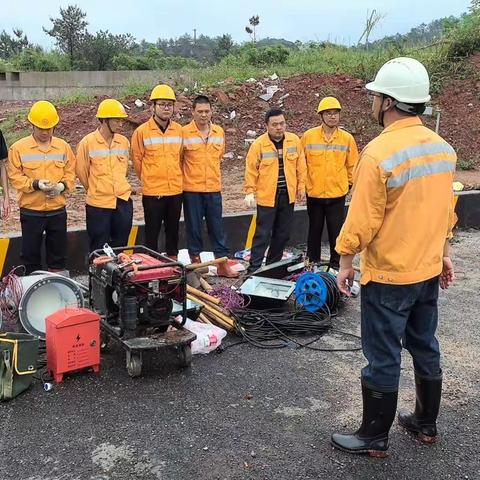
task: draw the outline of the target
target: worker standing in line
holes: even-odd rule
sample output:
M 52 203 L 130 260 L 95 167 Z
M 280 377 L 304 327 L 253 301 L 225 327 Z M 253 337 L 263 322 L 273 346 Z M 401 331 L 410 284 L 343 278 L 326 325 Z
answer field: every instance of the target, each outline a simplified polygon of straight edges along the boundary
M 209 98 L 203 95 L 199 95 L 194 99 L 192 108 L 193 120 L 182 128 L 183 136 L 183 151 L 182 155 L 183 177 L 183 202 L 188 250 L 192 263 L 200 263 L 200 253 L 203 249 L 203 218 L 205 217 L 208 232 L 213 249 L 216 258 L 228 256 L 229 251 L 225 243 L 225 236 L 223 228 L 222 211 L 221 178 L 221 166 L 225 149 L 225 136 L 223 128 L 211 122 L 212 110 Z M 239 275 L 230 270 L 227 263 L 220 263 L 217 268 L 218 275 L 232 277 Z
M 157 85 L 152 91 L 150 96 L 152 117 L 146 122 L 138 127 L 133 134 L 131 142 L 133 164 L 137 175 L 141 182 L 145 222 L 145 242 L 147 247 L 155 251 L 159 250 L 158 244 L 160 231 L 163 223 L 165 228 L 166 248 L 167 256 L 176 260 L 178 255 L 179 222 L 182 205 L 182 173 L 181 166 L 182 126 L 172 120 L 176 98 L 173 89 L 167 85 Z
M 77 146 L 76 163 L 76 174 L 86 191 L 86 226 L 89 239 L 89 252 L 99 249 L 106 243 L 113 247 L 124 246 L 128 244 L 128 239 L 132 224 L 133 208 L 131 197 L 131 188 L 127 179 L 130 148 L 130 144 L 127 138 L 119 133 L 127 115 L 123 106 L 120 102 L 114 99 L 106 99 L 99 104 L 96 116 L 100 123 L 98 129 L 84 137 Z
M 363 352 L 368 363 L 362 370 L 363 422 L 354 434 L 332 434 L 332 446 L 351 453 L 368 453 L 373 456 L 385 456 L 388 446 L 388 434 L 396 413 L 402 347 L 406 348 L 413 358 L 416 392 L 416 404 L 414 413 L 399 413 L 399 424 L 417 435 L 422 442 L 433 443 L 437 436 L 436 422 L 441 398 L 442 374 L 438 341 L 435 336 L 438 319 L 438 288 L 448 288 L 454 280 L 454 271 L 449 251 L 449 241 L 455 221 L 452 184 L 456 163 L 456 155 L 452 147 L 437 134 L 423 126 L 419 117 L 429 99 L 429 76 L 424 66 L 415 59 L 400 57 L 387 62 L 378 72 L 374 81 L 365 86 L 373 98 L 373 115 L 385 130 L 363 150 L 355 175 L 353 196 L 346 221 L 335 246 L 341 257 L 337 284 L 342 293 L 348 295 L 354 278 L 353 257 L 361 251 L 361 320 Z
M 10 210 L 9 197 L 8 174 L 7 176 L 6 164 L 8 157 L 8 151 L 6 143 L 3 135 L 0 130 L 0 184 L 2 191 L 3 199 L 0 204 L 0 217 L 4 218 L 8 217 Z
M 317 110 L 322 122 L 320 126 L 312 128 L 305 132 L 302 138 L 302 143 L 305 153 L 307 168 L 306 190 L 307 194 L 307 209 L 309 220 L 309 227 L 307 249 L 307 256 L 311 262 L 319 262 L 321 258 L 321 241 L 324 224 L 326 220 L 330 250 L 330 267 L 339 270 L 339 256 L 335 249 L 336 240 L 344 222 L 345 197 L 352 185 L 353 171 L 358 159 L 358 152 L 356 143 L 352 135 L 339 127 L 341 106 L 340 102 L 335 97 L 325 97 L 320 101 Z
M 21 258 L 25 266 L 27 275 L 36 270 L 41 269 L 41 249 L 43 236 L 45 232 L 46 259 L 48 270 L 56 272 L 65 270 L 66 264 L 67 232 L 66 193 L 74 188 L 75 170 L 75 157 L 69 144 L 63 140 L 54 136 L 54 130 L 59 121 L 59 117 L 54 105 L 46 101 L 38 101 L 32 105 L 28 115 L 28 120 L 33 128 L 32 134 L 14 143 L 9 149 L 8 172 L 11 183 L 18 193 L 22 234 Z
M 265 120 L 267 131 L 253 142 L 247 154 L 244 189 L 246 207 L 251 208 L 257 204 L 257 212 L 256 229 L 252 244 L 250 263 L 247 272 L 252 273 L 261 267 L 267 246 L 269 247 L 266 263 L 270 264 L 282 259 L 284 249 L 289 239 L 292 222 L 295 201 L 302 201 L 305 197 L 305 184 L 306 168 L 304 154 L 300 139 L 294 134 L 286 131 L 286 123 L 284 112 L 277 108 L 272 108 L 265 114 Z

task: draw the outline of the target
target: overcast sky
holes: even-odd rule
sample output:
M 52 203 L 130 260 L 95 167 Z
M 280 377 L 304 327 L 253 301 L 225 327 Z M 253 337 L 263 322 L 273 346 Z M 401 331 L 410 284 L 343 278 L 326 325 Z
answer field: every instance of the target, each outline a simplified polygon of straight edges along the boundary
M 405 33 L 419 24 L 450 15 L 458 16 L 469 8 L 470 0 L 297 0 L 293 1 L 281 0 L 214 0 L 210 1 L 190 0 L 161 1 L 145 0 L 83 0 L 77 2 L 81 9 L 87 13 L 88 29 L 92 32 L 102 29 L 117 33 L 130 33 L 138 40 L 144 39 L 153 42 L 160 38 L 176 37 L 186 32 L 192 33 L 195 27 L 198 34 L 213 36 L 230 33 L 235 41 L 244 41 L 249 39 L 244 29 L 251 15 L 256 14 L 260 15 L 259 37 L 282 37 L 292 41 L 325 40 L 347 44 L 356 43 L 363 29 L 367 10 L 375 9 L 387 15 L 371 38 L 372 40 L 395 33 Z M 10 32 L 13 27 L 22 28 L 30 40 L 46 47 L 53 47 L 52 39 L 43 33 L 42 26 L 51 27 L 49 16 L 58 17 L 59 8 L 75 3 L 71 1 L 51 0 L 34 1 L 30 0 L 5 0 L 0 11 L 0 30 L 4 29 Z

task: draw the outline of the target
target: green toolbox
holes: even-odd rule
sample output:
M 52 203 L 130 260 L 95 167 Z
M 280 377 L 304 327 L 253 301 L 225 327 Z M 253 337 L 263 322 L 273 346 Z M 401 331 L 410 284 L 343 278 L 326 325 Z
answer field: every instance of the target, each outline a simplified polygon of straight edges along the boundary
M 5 333 L 0 335 L 0 400 L 9 400 L 15 397 L 27 389 L 30 385 L 37 367 L 39 342 L 39 338 L 32 335 L 20 333 Z

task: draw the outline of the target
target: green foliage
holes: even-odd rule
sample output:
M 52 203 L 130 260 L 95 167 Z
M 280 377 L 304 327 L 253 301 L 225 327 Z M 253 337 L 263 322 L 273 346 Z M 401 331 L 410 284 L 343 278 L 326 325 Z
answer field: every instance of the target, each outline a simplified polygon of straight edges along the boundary
M 6 119 L 0 123 L 0 128 L 5 138 L 7 145 L 10 146 L 18 140 L 28 135 L 31 132 L 27 129 L 15 129 L 16 122 L 26 119 L 27 114 L 27 110 L 22 110 L 14 113 L 10 113 L 6 115 Z
M 453 61 L 464 58 L 480 50 L 480 11 L 477 9 L 470 14 L 463 17 L 462 21 L 458 24 L 456 28 L 452 29 L 447 37 L 449 42 L 446 53 L 447 59 Z
M 284 65 L 287 61 L 291 52 L 291 50 L 281 45 L 261 48 L 256 47 L 253 43 L 249 43 L 240 48 L 236 53 L 232 54 L 225 58 L 225 63 L 231 65 L 236 65 L 240 64 L 261 67 L 272 65 Z
M 215 55 L 216 59 L 221 59 L 231 53 L 234 47 L 234 43 L 232 38 L 230 34 L 225 34 L 215 39 L 217 45 L 215 51 Z
M 12 59 L 13 64 L 16 69 L 27 71 L 41 71 L 45 72 L 52 71 L 64 71 L 69 69 L 69 60 L 66 55 L 56 51 L 50 52 L 46 52 L 39 47 L 24 49 L 19 55 Z
M 21 29 L 13 29 L 13 35 L 8 34 L 4 29 L 0 34 L 0 59 L 9 59 L 14 56 L 17 55 L 27 48 L 31 48 L 32 44 L 28 40 L 27 36 L 26 36 Z
M 124 53 L 114 57 L 112 64 L 115 70 L 169 70 L 194 69 L 198 68 L 202 65 L 195 60 L 176 56 L 169 57 L 163 56 L 160 51 L 160 55 L 146 55 L 142 56 L 138 55 L 132 55 Z
M 138 97 L 142 98 L 147 92 L 151 91 L 152 87 L 151 83 L 144 83 L 131 81 L 133 82 L 130 82 L 118 92 L 117 98 L 121 99 L 129 97 Z
M 79 51 L 85 35 L 88 23 L 85 19 L 87 14 L 75 5 L 70 5 L 65 8 L 60 8 L 60 18 L 54 18 L 50 17 L 53 26 L 50 30 L 43 28 L 44 32 L 54 38 L 57 46 L 60 50 L 68 55 L 70 60 L 72 67 L 79 58 Z
M 120 34 L 116 35 L 109 32 L 100 30 L 94 34 L 86 33 L 80 47 L 82 55 L 82 59 L 78 62 L 82 70 L 92 70 L 97 71 L 110 70 L 114 68 L 114 58 L 122 54 L 127 54 L 131 49 L 133 45 L 134 39 L 130 34 Z
M 151 64 L 146 56 L 138 55 L 133 55 L 126 53 L 121 53 L 113 57 L 112 62 L 112 66 L 114 70 L 151 70 Z
M 289 41 L 282 38 L 274 38 L 266 37 L 256 42 L 256 47 L 258 48 L 275 46 L 280 45 L 290 49 L 295 48 L 297 47 L 297 43 Z
M 94 95 L 84 90 L 80 89 L 75 89 L 77 90 L 72 90 L 67 94 L 59 98 L 55 99 L 55 105 L 71 105 L 84 104 L 90 102 L 94 96 Z
M 457 167 L 458 169 L 463 171 L 467 170 L 471 170 L 475 168 L 476 166 L 480 165 L 480 158 L 476 157 L 478 158 L 469 158 L 471 159 L 459 158 L 457 161 Z

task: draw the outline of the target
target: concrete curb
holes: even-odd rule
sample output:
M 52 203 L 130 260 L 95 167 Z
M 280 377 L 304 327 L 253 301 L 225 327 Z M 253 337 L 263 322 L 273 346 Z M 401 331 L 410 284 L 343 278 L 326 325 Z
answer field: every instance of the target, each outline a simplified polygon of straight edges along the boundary
M 249 247 L 254 228 L 254 216 L 252 212 L 241 212 L 236 214 L 228 214 L 224 216 L 224 228 L 226 235 L 226 241 L 232 253 Z M 456 207 L 456 212 L 458 216 L 457 228 L 480 228 L 480 191 L 458 192 L 458 199 Z M 68 257 L 67 268 L 73 273 L 85 273 L 87 268 L 88 237 L 86 231 L 82 229 L 73 229 L 68 232 Z M 0 276 L 6 275 L 15 265 L 21 265 L 20 255 L 21 241 L 21 234 L 12 234 L 0 238 Z M 293 225 L 289 244 L 293 246 L 305 244 L 307 240 L 308 220 L 306 207 L 299 207 L 295 210 Z M 140 224 L 133 227 L 129 240 L 129 245 L 142 244 L 144 237 L 144 225 Z M 181 249 L 186 247 L 184 221 L 180 222 L 180 238 L 179 243 Z M 204 244 L 207 249 L 209 245 L 208 235 L 205 226 L 204 231 Z M 326 232 L 324 228 L 324 240 L 326 237 Z

